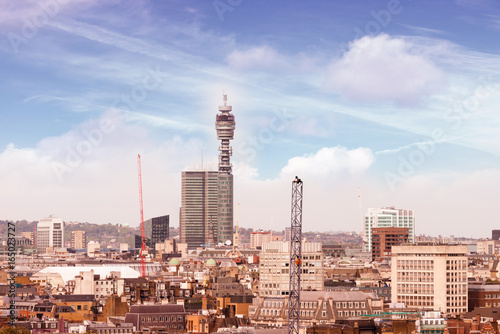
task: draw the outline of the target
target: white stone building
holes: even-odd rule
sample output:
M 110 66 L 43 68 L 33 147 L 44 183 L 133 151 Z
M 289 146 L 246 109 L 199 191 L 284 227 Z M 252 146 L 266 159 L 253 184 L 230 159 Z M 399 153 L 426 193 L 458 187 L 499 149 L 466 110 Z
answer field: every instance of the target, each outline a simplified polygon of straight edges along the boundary
M 458 245 L 409 245 L 405 246 L 393 246 L 392 253 L 391 291 L 393 303 L 403 303 L 408 307 L 431 309 L 453 316 L 467 312 L 468 291 L 467 286 L 467 258 L 468 250 L 466 246 Z
M 47 248 L 59 248 L 64 247 L 64 223 L 62 219 L 50 216 L 50 217 L 41 219 L 37 224 L 36 235 L 36 246 L 39 253 L 46 253 Z

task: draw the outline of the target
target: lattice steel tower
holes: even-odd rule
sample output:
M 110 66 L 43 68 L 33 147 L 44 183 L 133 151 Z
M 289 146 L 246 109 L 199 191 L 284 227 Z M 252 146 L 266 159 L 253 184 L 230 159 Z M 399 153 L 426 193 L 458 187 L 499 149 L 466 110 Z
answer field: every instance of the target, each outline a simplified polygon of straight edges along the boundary
M 218 173 L 219 171 L 218 184 L 217 227 L 217 241 L 225 243 L 228 240 L 233 241 L 233 183 L 232 166 L 230 162 L 230 158 L 232 154 L 232 149 L 229 141 L 234 139 L 235 121 L 235 117 L 231 114 L 232 106 L 227 106 L 227 95 L 224 93 L 223 98 L 224 105 L 219 106 L 219 112 L 216 117 L 216 124 L 217 138 L 221 141 L 218 165 Z
M 301 251 L 302 241 L 302 210 L 303 188 L 303 181 L 296 176 L 292 184 L 291 224 L 290 258 L 290 262 L 289 266 L 290 270 L 289 299 L 288 324 L 288 334 L 299 334 L 300 298 L 300 290 L 302 255 Z

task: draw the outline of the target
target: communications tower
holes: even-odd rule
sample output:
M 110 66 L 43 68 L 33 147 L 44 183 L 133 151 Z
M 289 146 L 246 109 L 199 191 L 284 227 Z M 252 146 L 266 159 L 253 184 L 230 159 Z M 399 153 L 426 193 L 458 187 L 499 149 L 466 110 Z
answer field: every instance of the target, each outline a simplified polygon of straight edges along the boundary
M 232 149 L 230 145 L 230 140 L 234 140 L 235 120 L 234 115 L 231 114 L 232 106 L 227 106 L 227 95 L 224 93 L 223 98 L 224 105 L 219 106 L 219 113 L 216 117 L 216 124 L 217 138 L 221 141 L 221 145 L 219 148 L 220 153 L 219 156 L 218 168 L 219 172 L 227 173 L 232 174 L 232 166 L 230 162 L 230 157 L 232 154 Z
M 289 296 L 288 329 L 288 334 L 299 334 L 300 299 L 300 285 L 302 256 L 301 250 L 302 242 L 302 210 L 303 188 L 303 181 L 296 176 L 292 184 L 291 222 L 290 256 L 290 261 L 289 265 L 290 271 Z
M 216 120 L 215 124 L 218 140 L 222 141 L 219 147 L 218 174 L 218 198 L 217 221 L 217 242 L 222 242 L 233 241 L 233 183 L 232 166 L 230 159 L 232 153 L 232 149 L 229 142 L 234 139 L 235 121 L 235 116 L 231 114 L 232 106 L 227 105 L 227 95 L 223 94 L 223 105 L 218 107 L 219 112 L 216 116 Z

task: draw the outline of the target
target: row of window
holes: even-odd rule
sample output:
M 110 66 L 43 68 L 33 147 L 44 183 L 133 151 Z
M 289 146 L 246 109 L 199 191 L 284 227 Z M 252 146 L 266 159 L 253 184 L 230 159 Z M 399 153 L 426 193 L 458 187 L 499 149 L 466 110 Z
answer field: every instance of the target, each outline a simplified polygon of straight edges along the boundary
M 398 284 L 397 291 L 398 294 L 429 294 L 433 295 L 434 293 L 434 285 L 428 284 Z
M 398 282 L 433 282 L 434 280 L 434 273 L 432 272 L 397 272 L 397 278 Z
M 162 321 L 170 322 L 168 321 L 175 322 L 177 318 L 177 321 L 183 321 L 183 317 L 181 316 L 164 316 L 154 317 L 146 316 L 142 316 L 141 318 L 142 322 L 153 322 L 157 321 L 164 322 Z
M 132 329 L 113 329 L 115 328 L 111 329 L 107 328 L 105 329 L 97 329 L 97 333 L 100 334 L 106 334 L 123 333 L 132 333 Z

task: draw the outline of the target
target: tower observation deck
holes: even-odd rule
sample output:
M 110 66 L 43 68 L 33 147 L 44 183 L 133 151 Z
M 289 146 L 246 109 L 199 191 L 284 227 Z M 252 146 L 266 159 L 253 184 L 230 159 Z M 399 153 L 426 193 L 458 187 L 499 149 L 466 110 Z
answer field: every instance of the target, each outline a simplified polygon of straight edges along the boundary
M 232 154 L 232 149 L 230 145 L 230 140 L 234 140 L 235 120 L 234 115 L 231 114 L 232 106 L 227 106 L 227 95 L 224 93 L 223 98 L 224 105 L 219 106 L 219 113 L 216 117 L 216 124 L 217 138 L 222 142 L 219 148 L 220 154 L 219 153 L 218 170 L 220 172 L 230 174 L 232 173 L 232 166 L 230 162 L 230 157 Z

